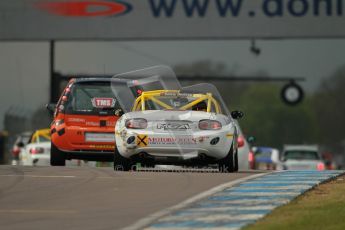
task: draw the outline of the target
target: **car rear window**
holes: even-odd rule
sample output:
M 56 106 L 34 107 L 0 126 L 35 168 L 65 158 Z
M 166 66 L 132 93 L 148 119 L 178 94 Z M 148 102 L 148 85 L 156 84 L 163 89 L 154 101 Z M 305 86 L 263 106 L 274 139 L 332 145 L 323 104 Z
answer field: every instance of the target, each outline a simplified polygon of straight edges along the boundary
M 80 114 L 101 115 L 114 115 L 115 110 L 120 108 L 120 107 L 111 89 L 110 82 L 104 81 L 89 81 L 87 82 L 77 82 L 72 86 L 71 93 L 66 104 L 66 110 L 65 110 L 67 114 Z M 98 108 L 93 104 L 93 100 L 97 98 L 105 98 L 109 99 L 112 98 L 115 102 L 114 106 L 103 108 Z
M 307 151 L 289 150 L 291 151 L 286 151 L 284 154 L 284 159 L 287 160 L 291 159 L 292 160 L 319 160 L 320 158 L 317 152 L 313 151 Z

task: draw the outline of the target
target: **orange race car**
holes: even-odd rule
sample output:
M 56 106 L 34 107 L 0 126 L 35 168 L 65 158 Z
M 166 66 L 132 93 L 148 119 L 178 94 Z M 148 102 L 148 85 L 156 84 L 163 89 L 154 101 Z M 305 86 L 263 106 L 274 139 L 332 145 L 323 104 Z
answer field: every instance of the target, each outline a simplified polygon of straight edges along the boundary
M 47 107 L 54 115 L 54 119 L 51 125 L 51 155 L 50 162 L 52 166 L 65 166 L 65 160 L 76 159 L 98 161 L 113 161 L 113 155 L 115 144 L 114 129 L 115 123 L 121 114 L 122 111 L 111 89 L 111 78 L 80 78 L 70 80 L 67 86 L 64 90 L 57 104 L 48 104 Z

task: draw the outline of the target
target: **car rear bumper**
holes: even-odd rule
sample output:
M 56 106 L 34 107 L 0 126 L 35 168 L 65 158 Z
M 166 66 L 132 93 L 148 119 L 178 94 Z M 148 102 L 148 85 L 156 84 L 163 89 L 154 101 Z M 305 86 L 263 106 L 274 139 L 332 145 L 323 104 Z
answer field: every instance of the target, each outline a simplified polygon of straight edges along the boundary
M 220 155 L 222 156 L 217 156 L 211 153 L 215 152 L 209 149 L 197 147 L 191 148 L 193 147 L 185 147 L 181 148 L 177 147 L 146 147 L 144 148 L 137 148 L 133 151 L 127 151 L 130 152 L 134 155 L 141 153 L 145 153 L 149 154 L 153 157 L 159 158 L 163 157 L 178 158 L 182 160 L 187 160 L 200 157 L 200 155 L 210 156 L 211 157 L 216 159 L 219 158 L 223 158 L 228 154 L 226 153 Z
M 76 159 L 81 160 L 95 161 L 99 161 L 112 162 L 113 160 L 114 154 L 114 150 L 95 151 L 89 150 L 68 151 L 65 150 L 59 150 L 61 151 L 65 154 L 65 158 L 68 160 Z
M 77 126 L 70 126 L 62 125 L 64 126 L 56 130 L 56 131 L 52 133 L 52 141 L 57 148 L 62 151 L 67 152 L 79 152 L 83 151 L 96 152 L 110 151 L 114 151 L 115 145 L 115 141 L 114 131 L 112 127 L 106 127 L 102 128 L 98 127 L 89 127 L 85 128 Z M 114 138 L 113 140 L 107 140 L 101 141 L 100 139 L 88 140 L 87 138 L 87 134 L 103 134 L 112 135 Z
M 127 158 L 130 158 L 142 153 L 148 154 L 155 159 L 175 159 L 183 161 L 188 161 L 192 159 L 197 159 L 205 155 L 207 158 L 219 160 L 227 156 L 228 153 L 233 142 L 233 134 L 228 132 L 206 131 L 195 133 L 197 132 L 187 135 L 180 135 L 176 134 L 148 132 L 136 130 L 137 131 L 127 130 L 126 136 L 116 135 L 116 145 L 121 155 Z
M 139 162 L 144 164 L 145 165 L 155 165 L 159 164 L 166 165 L 175 165 L 196 166 L 204 166 L 212 164 L 215 164 L 220 160 L 215 158 L 207 156 L 208 155 L 202 154 L 196 154 L 198 155 L 191 157 L 192 156 L 185 157 L 187 156 L 169 155 L 157 155 L 149 154 L 145 152 L 141 152 L 141 153 L 134 155 L 133 154 L 130 158 L 135 162 Z
M 32 165 L 41 166 L 46 166 L 50 165 L 50 155 L 48 154 L 34 154 L 36 155 L 31 155 L 25 158 L 26 159 L 22 161 L 22 164 L 26 166 L 34 166 Z

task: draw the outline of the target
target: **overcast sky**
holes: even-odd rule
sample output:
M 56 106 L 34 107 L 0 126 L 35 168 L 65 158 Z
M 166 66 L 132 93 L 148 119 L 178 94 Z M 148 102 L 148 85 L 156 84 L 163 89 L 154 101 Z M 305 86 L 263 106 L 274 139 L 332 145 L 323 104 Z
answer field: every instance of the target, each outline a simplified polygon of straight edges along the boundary
M 200 60 L 208 60 L 225 63 L 229 71 L 234 71 L 238 75 L 251 75 L 258 72 L 264 72 L 271 76 L 287 76 L 304 77 L 308 80 L 301 85 L 310 92 L 318 86 L 320 79 L 329 76 L 345 63 L 345 39 L 332 40 L 258 40 L 257 45 L 262 50 L 261 55 L 255 56 L 249 51 L 250 41 L 184 41 L 160 42 L 156 41 L 142 42 L 56 42 L 56 58 L 55 69 L 63 73 L 85 73 L 89 74 L 118 73 L 160 64 L 171 65 L 191 63 Z M 3 115 L 11 107 L 25 107 L 34 110 L 48 102 L 49 98 L 49 44 L 44 42 L 24 43 L 19 42 L 13 43 L 4 41 L 0 46 L 0 130 L 3 130 Z

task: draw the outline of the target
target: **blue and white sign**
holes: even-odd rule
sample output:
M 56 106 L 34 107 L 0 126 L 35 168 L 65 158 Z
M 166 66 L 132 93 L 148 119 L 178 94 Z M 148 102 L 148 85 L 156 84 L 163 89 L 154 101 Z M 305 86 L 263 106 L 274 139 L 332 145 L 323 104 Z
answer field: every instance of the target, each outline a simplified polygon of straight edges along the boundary
M 278 38 L 302 38 L 317 37 L 328 38 L 345 36 L 345 20 L 344 0 L 1 0 L 0 5 L 0 40 L 46 40 L 50 39 L 70 40 L 77 39 L 86 40 L 167 39 L 197 39 Z

